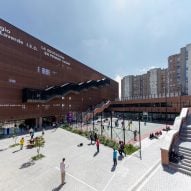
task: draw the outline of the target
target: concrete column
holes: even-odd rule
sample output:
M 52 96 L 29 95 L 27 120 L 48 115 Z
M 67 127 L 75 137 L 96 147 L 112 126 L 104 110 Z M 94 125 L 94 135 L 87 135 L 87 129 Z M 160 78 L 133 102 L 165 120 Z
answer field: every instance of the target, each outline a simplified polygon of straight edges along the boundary
M 38 117 L 40 118 L 36 118 L 36 127 L 37 129 L 41 129 L 42 127 L 42 117 Z

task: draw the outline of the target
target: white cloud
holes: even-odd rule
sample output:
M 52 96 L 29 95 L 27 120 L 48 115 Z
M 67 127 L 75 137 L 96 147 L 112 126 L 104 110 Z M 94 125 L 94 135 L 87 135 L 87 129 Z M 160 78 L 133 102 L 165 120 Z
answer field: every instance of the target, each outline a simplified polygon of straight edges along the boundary
M 139 75 L 140 74 L 148 73 L 146 72 L 150 70 L 158 67 L 154 66 L 151 66 L 149 67 L 140 69 L 139 71 Z
M 118 90 L 119 94 L 119 98 L 121 98 L 121 83 L 122 75 L 121 77 L 118 73 L 118 75 L 115 75 L 117 76 L 113 79 L 119 83 L 119 89 Z

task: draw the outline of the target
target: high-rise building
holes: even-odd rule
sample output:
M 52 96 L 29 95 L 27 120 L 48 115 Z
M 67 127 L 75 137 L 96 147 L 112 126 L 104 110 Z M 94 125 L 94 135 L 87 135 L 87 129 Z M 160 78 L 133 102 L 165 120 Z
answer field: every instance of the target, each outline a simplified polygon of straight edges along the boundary
M 160 69 L 160 72 L 158 86 L 158 97 L 163 97 L 168 96 L 169 98 L 168 93 L 168 80 L 167 71 L 169 70 L 165 69 Z
M 150 74 L 149 76 L 149 72 L 147 72 L 147 73 L 142 75 L 142 81 L 141 79 L 142 87 L 142 97 L 144 98 L 148 97 L 150 89 L 149 78 Z
M 132 87 L 133 91 L 133 97 L 136 99 L 138 99 L 142 97 L 142 85 L 141 81 L 142 77 L 141 79 L 142 76 L 141 75 L 137 75 L 133 77 L 133 89 Z
M 189 95 L 191 95 L 191 44 L 188 44 L 186 47 L 187 54 L 186 55 L 186 66 L 185 81 L 185 87 L 186 85 L 185 92 Z
M 160 68 L 156 68 L 149 70 L 149 72 L 150 75 L 149 75 L 150 91 L 150 96 L 153 97 L 157 97 L 159 93 L 159 87 L 158 89 L 159 85 L 159 82 Z
M 156 68 L 150 70 L 146 73 L 141 75 L 134 76 L 130 75 L 123 78 L 122 81 L 122 85 L 121 89 L 122 93 L 122 97 L 132 97 L 132 99 L 138 98 L 151 97 L 162 97 L 166 96 L 169 97 L 185 95 L 191 95 L 191 43 L 180 49 L 180 53 L 172 55 L 168 57 L 168 68 L 164 69 Z
M 122 98 L 131 99 L 133 96 L 133 76 L 131 75 L 127 76 L 125 76 L 121 81 L 121 96 Z
M 174 96 L 178 96 L 176 95 L 180 94 L 181 90 L 181 81 L 182 65 L 183 63 L 181 61 L 181 54 L 177 54 L 169 56 L 168 61 L 168 76 L 169 80 L 168 89 L 168 93 L 170 97 Z
M 180 49 L 180 53 L 173 55 L 169 56 L 168 61 L 168 69 L 169 87 L 169 92 L 170 96 L 183 95 L 191 95 L 191 71 L 191 44 L 189 44 L 184 47 Z

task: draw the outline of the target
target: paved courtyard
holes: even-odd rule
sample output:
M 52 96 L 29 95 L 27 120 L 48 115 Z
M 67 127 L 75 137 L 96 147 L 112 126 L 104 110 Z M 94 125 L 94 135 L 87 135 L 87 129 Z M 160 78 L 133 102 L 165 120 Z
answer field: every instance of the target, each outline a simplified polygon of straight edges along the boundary
M 147 190 L 170 190 L 166 187 L 172 188 L 168 184 L 172 184 L 176 183 L 177 187 L 173 187 L 175 191 L 183 185 L 187 188 L 191 187 L 190 177 L 177 173 L 170 173 L 160 169 L 160 145 L 167 132 L 164 132 L 160 139 L 150 140 L 147 138 L 142 141 L 142 161 L 139 157 L 139 151 L 134 154 L 119 161 L 116 169 L 113 168 L 112 151 L 113 150 L 100 144 L 100 153 L 96 154 L 96 145 L 89 145 L 90 141 L 83 137 L 82 137 L 59 128 L 58 129 L 48 130 L 45 133 L 45 146 L 41 151 L 46 157 L 38 161 L 32 162 L 31 157 L 37 154 L 36 149 L 24 149 L 20 151 L 19 147 L 9 148 L 10 145 L 14 143 L 13 139 L 11 138 L 0 140 L 0 170 L 1 174 L 0 179 L 0 191 L 7 191 L 55 191 L 61 190 L 68 191 L 110 191 Z M 66 159 L 67 170 L 66 177 L 66 183 L 62 188 L 60 185 L 60 174 L 59 167 L 60 161 L 64 156 Z M 155 189 L 155 185 L 164 182 L 166 186 L 163 187 L 159 186 Z M 177 180 L 177 175 L 184 178 L 179 183 Z M 82 147 L 77 146 L 80 142 L 84 143 Z M 25 135 L 25 140 L 29 139 L 29 135 Z M 154 169 L 158 169 L 155 173 Z

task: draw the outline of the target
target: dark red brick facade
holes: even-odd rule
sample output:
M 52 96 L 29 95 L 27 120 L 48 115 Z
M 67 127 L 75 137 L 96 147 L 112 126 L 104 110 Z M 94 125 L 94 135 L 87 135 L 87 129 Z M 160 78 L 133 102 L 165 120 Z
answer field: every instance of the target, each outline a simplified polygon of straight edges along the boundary
M 63 97 L 56 97 L 50 101 L 43 103 L 22 103 L 22 89 L 27 88 L 44 89 L 52 86 L 59 85 L 70 82 L 74 83 L 78 83 L 90 80 L 99 80 L 108 77 L 98 72 L 63 53 L 35 38 L 10 24 L 1 19 L 0 20 L 0 121 L 33 118 L 48 116 L 56 116 L 65 114 L 69 111 L 86 111 L 88 107 L 98 104 L 104 99 L 109 100 L 113 100 L 118 97 L 118 83 L 110 79 L 110 85 L 96 89 L 91 88 L 85 91 L 80 92 L 77 94 L 71 93 Z

